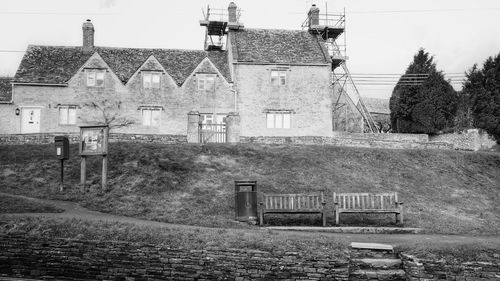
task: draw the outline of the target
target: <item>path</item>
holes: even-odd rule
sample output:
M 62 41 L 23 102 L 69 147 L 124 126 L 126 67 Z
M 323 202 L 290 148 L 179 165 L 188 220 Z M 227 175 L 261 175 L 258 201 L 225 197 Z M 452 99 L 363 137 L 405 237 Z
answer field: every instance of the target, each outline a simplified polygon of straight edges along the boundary
M 298 236 L 302 235 L 310 237 L 312 235 L 330 236 L 343 239 L 352 242 L 363 242 L 384 243 L 394 245 L 403 245 L 411 242 L 412 244 L 421 242 L 424 243 L 429 242 L 447 244 L 463 244 L 480 242 L 489 244 L 500 245 L 500 237 L 494 236 L 478 236 L 456 235 L 424 234 L 357 234 L 321 232 L 287 231 L 287 233 L 292 233 Z M 50 204 L 65 210 L 63 213 L 30 213 L 8 214 L 0 214 L 0 217 L 17 217 L 22 216 L 51 218 L 74 219 L 78 219 L 92 221 L 106 221 L 113 222 L 130 223 L 142 226 L 191 229 L 210 228 L 206 227 L 174 224 L 138 219 L 130 217 L 114 215 L 86 209 L 73 202 L 33 198 L 19 195 L 14 195 L 0 192 L 0 195 L 15 197 L 31 200 L 41 203 Z M 269 231 L 265 228 L 256 228 L 251 231 Z

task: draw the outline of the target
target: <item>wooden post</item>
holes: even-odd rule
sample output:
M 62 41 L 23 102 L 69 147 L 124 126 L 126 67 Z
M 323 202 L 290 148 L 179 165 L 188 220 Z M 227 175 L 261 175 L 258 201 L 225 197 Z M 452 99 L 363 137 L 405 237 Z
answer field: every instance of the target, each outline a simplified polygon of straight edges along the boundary
M 102 190 L 105 191 L 107 187 L 107 170 L 108 162 L 107 155 L 103 155 L 102 168 Z
M 86 177 L 86 156 L 81 156 L 81 178 L 80 182 L 82 191 L 85 191 Z
M 61 163 L 60 184 L 60 192 L 63 192 L 64 188 L 63 182 L 64 176 L 64 159 L 61 159 Z

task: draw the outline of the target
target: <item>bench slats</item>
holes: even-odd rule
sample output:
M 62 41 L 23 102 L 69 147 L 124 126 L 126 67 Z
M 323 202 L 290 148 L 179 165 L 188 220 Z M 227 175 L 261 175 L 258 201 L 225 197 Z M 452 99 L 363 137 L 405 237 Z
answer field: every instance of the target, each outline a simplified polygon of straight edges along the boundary
M 320 213 L 322 216 L 323 226 L 326 226 L 326 211 L 324 207 L 324 196 L 323 191 L 319 193 L 284 194 L 262 194 L 263 197 L 260 209 L 260 224 L 263 225 L 264 213 L 292 213 L 296 214 L 303 213 Z
M 324 201 L 322 192 L 315 194 L 263 194 L 264 209 L 269 210 L 315 210 L 322 209 L 322 202 Z
M 397 192 L 385 193 L 338 193 L 334 192 L 333 197 L 336 215 L 336 224 L 338 224 L 339 218 L 339 213 L 396 213 L 396 222 L 402 222 L 402 203 L 398 201 L 398 197 Z

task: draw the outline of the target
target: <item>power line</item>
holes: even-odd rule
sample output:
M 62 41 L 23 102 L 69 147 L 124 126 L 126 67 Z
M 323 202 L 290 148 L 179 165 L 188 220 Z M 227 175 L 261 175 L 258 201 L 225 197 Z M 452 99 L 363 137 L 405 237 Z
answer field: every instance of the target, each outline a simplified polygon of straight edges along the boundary
M 84 16 L 93 15 L 91 16 L 97 15 L 95 16 L 104 15 L 106 16 L 111 15 L 120 15 L 117 13 L 98 13 L 92 12 L 88 13 L 74 12 L 46 12 L 26 11 L 9 11 L 7 12 L 0 12 L 0 14 L 5 15 L 57 15 L 66 16 L 77 15 Z

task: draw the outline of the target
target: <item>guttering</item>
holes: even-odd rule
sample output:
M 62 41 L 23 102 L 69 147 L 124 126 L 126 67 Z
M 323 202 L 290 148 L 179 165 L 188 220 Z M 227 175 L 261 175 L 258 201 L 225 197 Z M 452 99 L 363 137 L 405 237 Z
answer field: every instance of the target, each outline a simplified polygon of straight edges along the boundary
M 41 86 L 54 86 L 63 87 L 67 87 L 68 85 L 67 83 L 57 84 L 45 83 L 41 83 L 23 82 L 12 82 L 12 85 L 24 85 Z
M 234 64 L 240 64 L 259 65 L 278 65 L 291 66 L 289 65 L 296 66 L 329 66 L 332 64 L 328 63 L 322 63 L 324 64 L 317 63 L 312 63 L 308 64 L 302 63 L 279 63 L 261 62 L 250 62 L 238 61 L 236 62 L 231 62 Z

